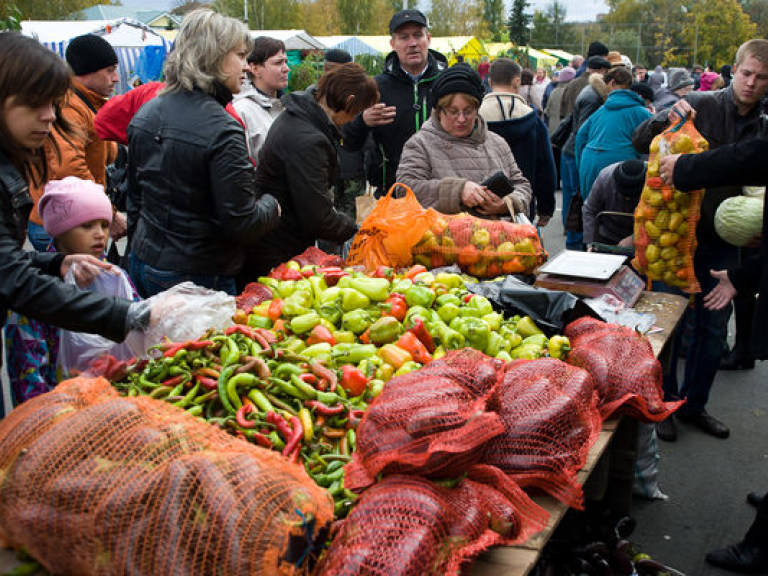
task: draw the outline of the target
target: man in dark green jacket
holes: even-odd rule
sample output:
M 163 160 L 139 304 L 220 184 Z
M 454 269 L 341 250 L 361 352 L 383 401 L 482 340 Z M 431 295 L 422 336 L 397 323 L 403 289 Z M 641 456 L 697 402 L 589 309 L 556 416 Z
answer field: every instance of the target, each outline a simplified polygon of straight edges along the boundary
M 429 117 L 428 98 L 432 83 L 447 66 L 445 57 L 429 48 L 431 37 L 428 31 L 426 17 L 419 10 L 403 10 L 393 15 L 389 26 L 391 37 L 390 44 L 393 50 L 386 58 L 384 71 L 375 77 L 380 95 L 379 103 L 363 112 L 343 130 L 343 148 L 353 151 L 362 149 L 370 135 L 376 148 L 366 161 L 368 181 L 377 188 L 377 195 L 384 195 L 395 182 L 396 174 L 404 144 L 422 125 Z

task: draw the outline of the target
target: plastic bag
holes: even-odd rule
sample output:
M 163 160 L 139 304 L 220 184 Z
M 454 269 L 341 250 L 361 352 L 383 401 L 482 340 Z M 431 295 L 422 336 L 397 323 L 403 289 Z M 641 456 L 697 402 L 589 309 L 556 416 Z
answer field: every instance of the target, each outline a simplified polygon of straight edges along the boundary
M 451 215 L 436 213 L 436 218 L 413 248 L 414 263 L 434 268 L 455 263 L 466 273 L 479 278 L 491 278 L 506 274 L 529 274 L 547 258 L 535 227 L 529 224 L 519 224 L 501 220 L 491 220 L 475 217 L 466 213 Z
M 363 265 L 369 269 L 374 269 L 379 265 L 394 267 L 410 266 L 412 262 L 412 249 L 430 226 L 438 214 L 430 209 L 424 209 L 410 188 L 395 183 L 384 198 L 379 199 L 375 207 L 363 223 L 355 237 L 347 259 L 347 265 Z M 405 197 L 395 199 L 394 192 L 399 187 L 405 188 Z
M 585 299 L 584 302 L 597 312 L 599 313 L 603 320 L 609 323 L 625 326 L 633 329 L 641 333 L 646 334 L 652 328 L 656 321 L 656 315 L 649 313 L 644 313 L 638 312 L 629 307 L 621 300 L 610 294 L 604 294 L 597 298 Z
M 501 309 L 511 315 L 517 314 L 530 316 L 543 331 L 549 336 L 563 332 L 564 327 L 569 323 L 583 316 L 599 317 L 597 313 L 576 296 L 567 292 L 550 290 L 531 286 L 520 280 L 508 275 L 502 282 L 484 282 L 476 284 L 468 284 L 467 289 L 471 292 L 482 295 L 491 300 L 495 307 Z
M 236 310 L 235 298 L 225 293 L 198 286 L 191 282 L 183 282 L 146 300 L 152 311 L 152 322 L 144 333 L 132 332 L 127 336 L 127 341 L 138 357 L 146 357 L 146 351 L 151 347 L 167 341 L 181 342 L 198 338 L 209 329 L 221 330 L 233 324 L 232 318 Z
M 639 203 L 635 211 L 634 240 L 636 256 L 632 266 L 652 280 L 659 280 L 690 293 L 700 292 L 700 287 L 694 273 L 693 256 L 696 246 L 696 228 L 699 220 L 701 199 L 704 191 L 683 192 L 665 184 L 659 175 L 659 160 L 667 155 L 679 153 L 698 153 L 708 149 L 708 142 L 695 128 L 692 120 L 688 118 L 669 128 L 654 138 L 651 144 L 646 180 Z
M 94 360 L 106 354 L 112 355 L 118 360 L 127 360 L 134 355 L 132 349 L 126 342 L 116 343 L 102 336 L 95 334 L 67 331 L 62 329 L 60 333 L 60 342 L 57 362 L 58 368 L 64 377 L 73 376 L 86 370 Z M 91 284 L 81 289 L 133 301 L 133 287 L 123 271 L 115 268 L 113 272 L 104 271 L 95 278 Z M 69 269 L 64 282 L 76 285 L 75 277 L 76 263 Z
M 655 424 L 640 423 L 637 445 L 637 457 L 635 465 L 635 478 L 633 486 L 633 494 L 646 499 L 653 499 L 666 500 L 670 498 L 660 490 L 658 480 L 660 456 L 656 439 Z

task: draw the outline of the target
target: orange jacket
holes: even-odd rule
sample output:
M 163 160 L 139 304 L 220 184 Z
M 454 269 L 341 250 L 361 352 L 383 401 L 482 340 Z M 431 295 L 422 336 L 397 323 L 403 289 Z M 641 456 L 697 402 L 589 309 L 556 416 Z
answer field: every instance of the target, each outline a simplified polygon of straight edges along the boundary
M 46 152 L 49 169 L 49 180 L 58 180 L 70 175 L 83 179 L 92 180 L 102 185 L 106 185 L 106 165 L 114 160 L 117 150 L 115 143 L 103 141 L 94 130 L 94 119 L 96 114 L 93 109 L 97 111 L 106 103 L 107 99 L 90 90 L 75 78 L 72 79 L 72 87 L 68 93 L 66 102 L 61 111 L 63 116 L 76 130 L 77 134 L 70 136 L 71 143 L 55 131 L 51 132 L 59 148 L 60 158 L 46 144 Z M 43 186 L 32 186 L 30 191 L 36 204 L 29 219 L 36 223 L 43 224 L 36 207 L 43 192 Z M 75 90 L 79 91 L 88 101 L 91 106 L 85 103 Z

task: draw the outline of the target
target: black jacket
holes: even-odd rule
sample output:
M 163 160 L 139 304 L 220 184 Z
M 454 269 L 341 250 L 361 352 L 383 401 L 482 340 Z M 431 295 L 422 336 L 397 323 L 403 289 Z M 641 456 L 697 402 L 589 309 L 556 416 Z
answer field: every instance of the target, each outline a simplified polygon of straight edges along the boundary
M 716 150 L 694 155 L 685 155 L 680 157 L 675 166 L 673 177 L 675 187 L 682 190 L 693 190 L 709 185 L 716 186 L 729 185 L 768 185 L 768 138 L 763 137 L 722 147 Z M 736 268 L 728 271 L 729 277 L 735 288 L 741 293 L 768 295 L 768 203 L 764 203 L 762 237 L 759 255 L 746 260 Z M 760 297 L 757 304 L 756 320 L 753 324 L 752 349 L 754 356 L 759 359 L 768 359 L 768 298 Z
M 33 204 L 26 182 L 1 151 L 0 153 L 0 317 L 5 319 L 9 309 L 50 324 L 71 330 L 99 334 L 115 341 L 122 341 L 126 334 L 126 318 L 130 302 L 90 292 L 83 291 L 70 284 L 65 284 L 60 277 L 60 268 L 64 258 L 64 254 L 27 252 L 22 249 L 28 216 Z
M 130 123 L 128 130 L 130 164 L 129 168 L 128 219 L 132 250 L 142 261 L 158 269 L 205 276 L 234 275 L 240 271 L 244 258 L 243 245 L 255 242 L 276 225 L 279 219 L 276 199 L 267 195 L 257 197 L 254 185 L 254 169 L 248 155 L 243 127 L 224 109 L 232 94 L 221 85 L 216 98 L 198 90 L 163 94 L 144 105 Z
M 258 190 L 276 197 L 280 203 L 282 211 L 279 225 L 255 244 L 248 247 L 246 265 L 241 276 L 240 285 L 266 274 L 273 267 L 301 253 L 319 239 L 343 243 L 357 231 L 354 220 L 334 209 L 331 189 L 338 179 L 338 150 L 340 133 L 314 98 L 314 90 L 289 94 L 282 99 L 286 109 L 273 123 L 259 155 L 256 183 Z
M 391 52 L 386 58 L 384 71 L 375 77 L 380 95 L 380 102 L 396 107 L 396 116 L 393 123 L 375 128 L 367 128 L 361 114 L 343 129 L 343 145 L 346 150 L 362 150 L 370 131 L 375 145 L 375 150 L 366 161 L 368 181 L 378 189 L 377 194 L 385 194 L 395 182 L 401 154 L 405 143 L 423 124 L 429 118 L 431 111 L 428 106 L 429 96 L 432 84 L 442 70 L 447 68 L 446 57 L 429 49 L 428 58 L 428 66 L 422 78 L 416 83 L 402 70 L 397 53 Z
M 768 134 L 768 121 L 760 115 L 760 106 L 756 106 L 750 113 L 739 119 L 733 97 L 732 88 L 711 92 L 692 92 L 684 97 L 697 112 L 693 125 L 708 141 L 710 150 L 714 150 L 723 145 L 750 140 Z M 721 202 L 727 198 L 741 194 L 740 187 L 732 181 L 725 181 L 719 186 L 711 182 L 703 182 L 707 187 L 702 201 L 700 219 L 697 229 L 697 240 L 720 244 L 725 242 L 717 234 L 714 228 L 714 215 Z M 652 139 L 669 126 L 668 116 L 669 109 L 656 114 L 641 124 L 633 133 L 633 144 L 638 152 L 648 154 Z

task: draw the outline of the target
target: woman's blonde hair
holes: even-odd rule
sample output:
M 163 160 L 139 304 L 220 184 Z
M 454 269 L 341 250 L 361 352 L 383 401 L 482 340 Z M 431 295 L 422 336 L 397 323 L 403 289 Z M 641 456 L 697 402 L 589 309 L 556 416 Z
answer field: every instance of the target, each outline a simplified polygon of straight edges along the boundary
M 480 102 L 477 98 L 468 94 L 461 92 L 455 92 L 457 93 L 448 94 L 441 97 L 438 100 L 435 107 L 438 111 L 443 111 L 452 105 L 454 97 L 460 94 L 473 106 L 477 109 L 479 108 Z
M 215 12 L 209 9 L 199 9 L 191 12 L 185 17 L 174 43 L 174 47 L 166 61 L 164 69 L 166 81 L 165 92 L 199 89 L 210 94 L 215 93 L 214 82 L 224 82 L 225 77 L 221 69 L 222 60 L 226 54 L 243 46 L 248 53 L 253 47 L 253 40 L 246 26 L 238 20 Z

